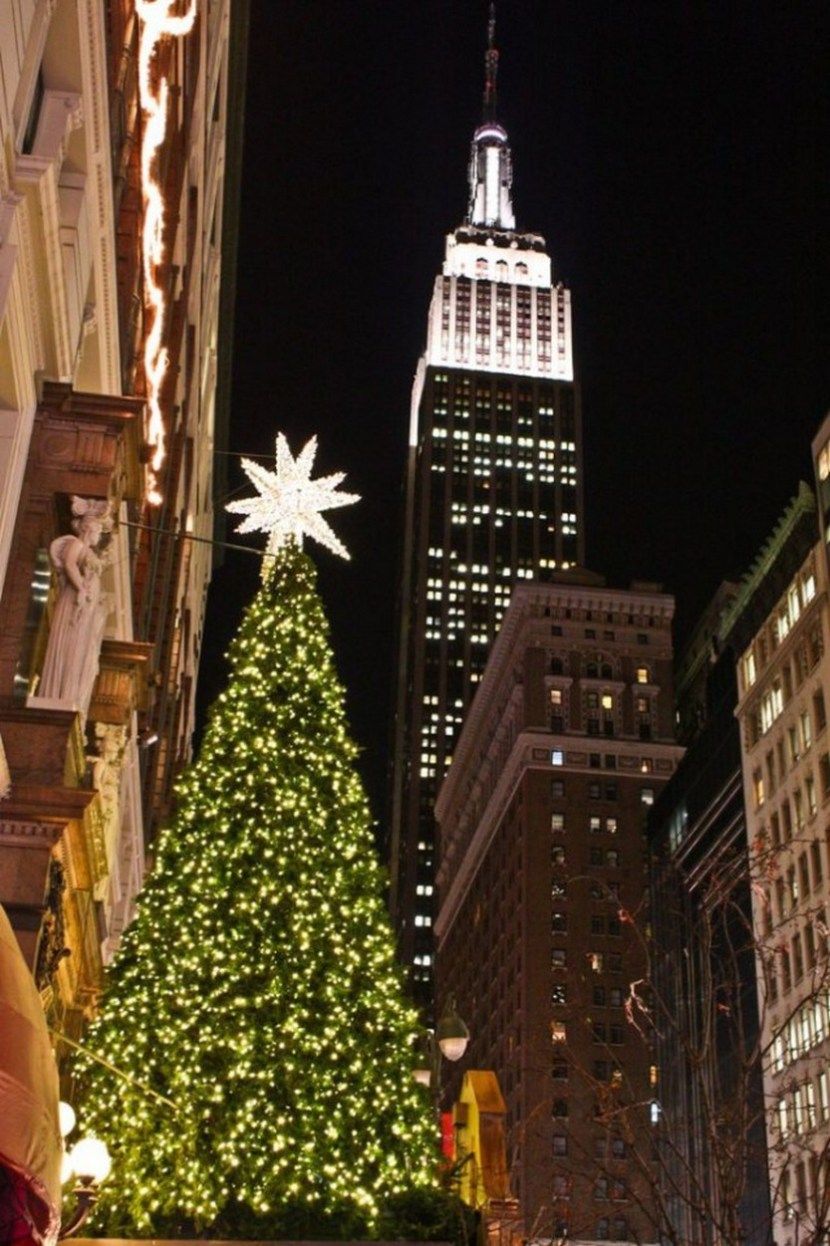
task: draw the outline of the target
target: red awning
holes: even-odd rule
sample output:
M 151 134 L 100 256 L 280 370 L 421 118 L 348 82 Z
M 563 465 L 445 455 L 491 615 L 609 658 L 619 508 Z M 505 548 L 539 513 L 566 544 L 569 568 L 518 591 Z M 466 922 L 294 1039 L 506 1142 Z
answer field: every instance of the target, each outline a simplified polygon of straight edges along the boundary
M 26 965 L 4 909 L 0 905 L 0 1226 L 3 1241 L 20 1246 L 40 1246 L 56 1241 L 59 1225 L 61 1188 L 60 1177 L 62 1145 L 58 1121 L 58 1077 L 42 1005 L 31 974 Z

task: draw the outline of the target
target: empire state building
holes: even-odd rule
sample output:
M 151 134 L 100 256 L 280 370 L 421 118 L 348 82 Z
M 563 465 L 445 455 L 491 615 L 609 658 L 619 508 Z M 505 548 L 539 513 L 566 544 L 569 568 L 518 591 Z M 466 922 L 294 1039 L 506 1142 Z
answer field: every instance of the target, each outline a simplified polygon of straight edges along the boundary
M 402 953 L 417 1000 L 428 1006 L 432 992 L 434 875 L 436 864 L 434 802 L 514 585 L 583 563 L 582 444 L 579 391 L 574 378 L 570 290 L 556 280 L 544 237 L 517 228 L 512 199 L 513 170 L 508 136 L 496 113 L 496 53 L 491 19 L 482 123 L 474 133 L 469 164 L 469 200 L 464 222 L 447 236 L 443 267 L 436 279 L 429 312 L 425 352 L 418 363 L 412 395 L 406 486 L 406 518 L 394 732 L 391 841 L 392 909 Z

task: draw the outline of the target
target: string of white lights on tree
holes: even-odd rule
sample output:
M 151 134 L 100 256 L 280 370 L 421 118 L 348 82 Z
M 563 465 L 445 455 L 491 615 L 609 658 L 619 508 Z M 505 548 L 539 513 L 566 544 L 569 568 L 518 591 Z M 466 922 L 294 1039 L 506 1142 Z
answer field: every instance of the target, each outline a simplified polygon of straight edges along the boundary
M 139 97 L 144 116 L 141 143 L 141 173 L 144 214 L 142 237 L 142 256 L 145 307 L 152 311 L 151 325 L 144 342 L 144 366 L 147 390 L 146 438 L 151 450 L 149 465 L 148 500 L 153 505 L 160 504 L 159 474 L 166 455 L 166 436 L 161 404 L 161 393 L 169 365 L 169 351 L 163 340 L 168 309 L 166 292 L 161 279 L 164 254 L 165 198 L 159 172 L 159 154 L 167 137 L 170 90 L 168 81 L 158 66 L 158 52 L 164 39 L 182 37 L 192 29 L 196 17 L 197 1 L 191 0 L 184 13 L 174 13 L 180 6 L 179 0 L 136 0 L 136 12 L 140 22 L 138 60 Z

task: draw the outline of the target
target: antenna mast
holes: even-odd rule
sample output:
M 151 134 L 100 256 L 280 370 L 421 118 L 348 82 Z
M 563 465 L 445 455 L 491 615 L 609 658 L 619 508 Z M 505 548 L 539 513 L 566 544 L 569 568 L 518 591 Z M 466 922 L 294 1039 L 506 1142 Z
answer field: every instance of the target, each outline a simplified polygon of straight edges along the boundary
M 495 0 L 491 0 L 489 7 L 488 30 L 488 45 L 485 57 L 485 82 L 483 106 L 483 121 L 496 121 L 497 77 L 499 53 L 495 46 L 495 27 L 496 23 Z

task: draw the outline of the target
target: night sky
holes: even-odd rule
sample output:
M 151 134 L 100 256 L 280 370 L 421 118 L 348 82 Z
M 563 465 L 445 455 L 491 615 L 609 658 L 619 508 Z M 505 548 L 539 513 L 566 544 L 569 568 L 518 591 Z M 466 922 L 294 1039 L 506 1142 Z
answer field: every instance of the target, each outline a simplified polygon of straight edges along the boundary
M 830 8 L 824 3 L 715 3 L 501 0 L 498 13 L 499 117 L 512 139 L 516 225 L 546 237 L 557 277 L 573 290 L 576 359 L 583 395 L 588 565 L 621 585 L 633 578 L 657 580 L 677 596 L 679 642 L 721 579 L 744 573 L 801 478 L 810 478 L 809 441 L 830 403 L 828 304 L 830 297 Z M 229 449 L 268 454 L 280 429 L 296 450 L 312 432 L 320 435 L 319 471 L 345 470 L 362 503 L 333 514 L 333 524 L 352 552 L 350 564 L 313 549 L 355 735 L 376 817 L 383 813 L 410 389 L 446 233 L 463 219 L 470 138 L 480 116 L 487 4 L 479 0 L 253 0 L 242 195 L 233 397 Z M 201 700 L 212 700 L 225 681 L 224 651 L 258 582 L 258 560 L 229 553 L 211 585 L 201 675 Z M 239 490 L 243 477 L 231 459 L 230 488 Z

